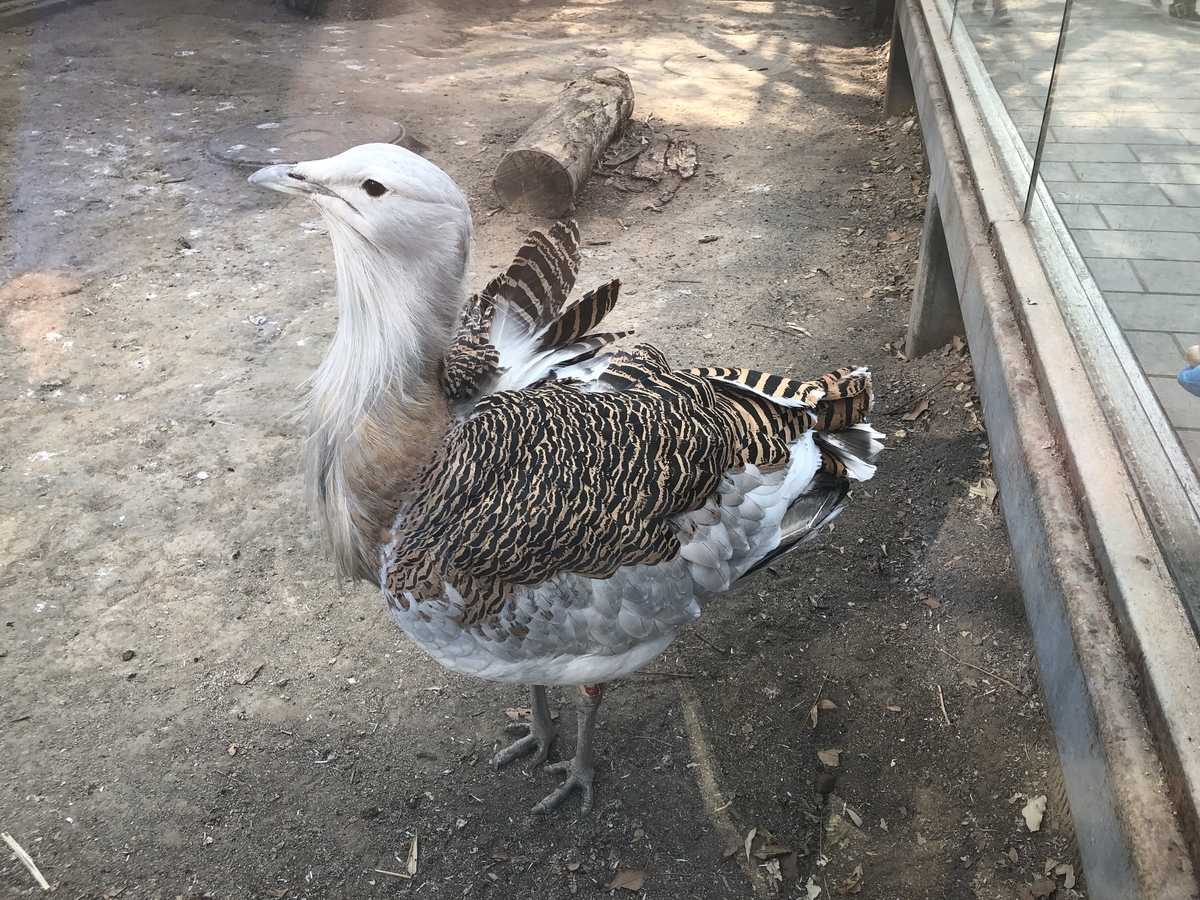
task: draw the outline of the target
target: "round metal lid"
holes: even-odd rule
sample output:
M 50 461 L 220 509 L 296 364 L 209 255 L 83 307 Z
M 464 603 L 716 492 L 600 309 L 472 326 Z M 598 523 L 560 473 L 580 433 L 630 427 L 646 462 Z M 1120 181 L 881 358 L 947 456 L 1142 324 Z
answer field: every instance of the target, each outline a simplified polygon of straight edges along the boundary
M 359 144 L 375 142 L 396 143 L 404 138 L 404 129 L 401 124 L 383 117 L 370 114 L 347 111 L 339 113 L 282 118 L 237 126 L 221 131 L 208 142 L 206 151 L 216 160 L 239 166 L 261 166 L 275 164 L 291 164 L 306 160 L 327 158 Z

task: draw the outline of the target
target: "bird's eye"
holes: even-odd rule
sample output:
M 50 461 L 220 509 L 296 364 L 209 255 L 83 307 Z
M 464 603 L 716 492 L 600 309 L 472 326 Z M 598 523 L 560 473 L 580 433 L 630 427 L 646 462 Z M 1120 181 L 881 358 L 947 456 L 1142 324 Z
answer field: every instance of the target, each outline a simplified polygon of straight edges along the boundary
M 388 190 L 385 186 L 377 181 L 368 179 L 363 182 L 362 187 L 367 194 L 372 197 L 378 197 L 383 195 Z

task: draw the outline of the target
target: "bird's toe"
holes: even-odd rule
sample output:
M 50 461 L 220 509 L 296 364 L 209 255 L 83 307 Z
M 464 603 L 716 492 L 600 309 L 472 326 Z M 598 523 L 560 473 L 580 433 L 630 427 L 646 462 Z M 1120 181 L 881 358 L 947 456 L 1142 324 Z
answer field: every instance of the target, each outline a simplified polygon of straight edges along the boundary
M 558 762 L 547 766 L 544 769 L 549 772 L 567 772 L 567 777 L 562 785 L 533 807 L 532 813 L 537 815 L 549 813 L 557 809 L 573 791 L 579 790 L 581 794 L 581 802 L 580 815 L 586 815 L 591 811 L 593 804 L 593 770 L 590 766 L 585 770 L 580 767 L 577 771 L 575 759 Z
M 532 755 L 530 763 L 535 766 L 542 764 L 548 757 L 554 735 L 541 735 L 532 731 L 495 754 L 492 760 L 493 768 L 497 770 L 503 766 L 523 757 Z

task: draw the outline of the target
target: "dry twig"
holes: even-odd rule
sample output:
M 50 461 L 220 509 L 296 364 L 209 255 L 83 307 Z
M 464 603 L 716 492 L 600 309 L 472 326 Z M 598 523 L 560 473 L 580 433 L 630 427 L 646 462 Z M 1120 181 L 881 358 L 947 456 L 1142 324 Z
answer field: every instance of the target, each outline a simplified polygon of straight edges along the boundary
M 939 651 L 962 665 L 969 667 L 999 681 L 1011 687 L 1019 693 L 1025 695 L 1025 690 L 1008 680 L 990 671 L 965 661 L 961 659 L 941 648 L 938 648 Z
M 8 832 L 0 833 L 0 837 L 4 840 L 13 851 L 16 856 L 26 867 L 38 882 L 39 886 L 46 890 L 50 890 L 50 885 L 44 877 L 29 855 Z

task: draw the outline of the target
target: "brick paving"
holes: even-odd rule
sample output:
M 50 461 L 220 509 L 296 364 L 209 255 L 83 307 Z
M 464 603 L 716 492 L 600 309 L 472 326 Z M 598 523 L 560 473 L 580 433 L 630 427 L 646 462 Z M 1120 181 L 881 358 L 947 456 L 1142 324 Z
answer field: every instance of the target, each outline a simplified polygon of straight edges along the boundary
M 1043 179 L 1152 388 L 1195 465 L 1200 470 L 1200 399 L 1184 391 L 1175 381 L 1188 346 L 1200 343 L 1200 29 L 1175 23 L 1149 2 L 1105 0 L 1095 4 L 1075 2 L 1058 83 L 1042 169 Z M 1035 148 L 1062 12 L 1062 3 L 1010 0 L 1013 23 L 1002 26 L 958 0 L 959 23 L 965 25 L 1003 103 L 1031 154 Z

